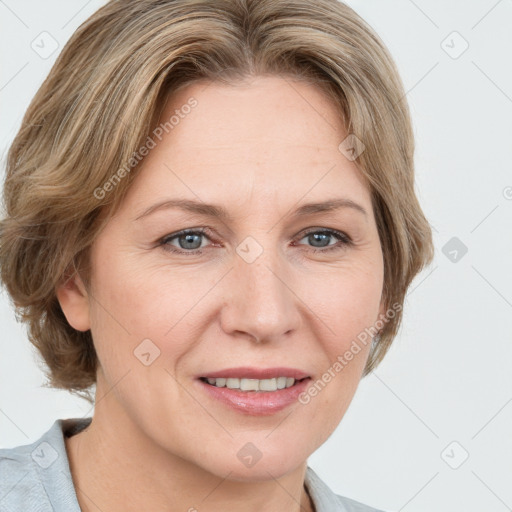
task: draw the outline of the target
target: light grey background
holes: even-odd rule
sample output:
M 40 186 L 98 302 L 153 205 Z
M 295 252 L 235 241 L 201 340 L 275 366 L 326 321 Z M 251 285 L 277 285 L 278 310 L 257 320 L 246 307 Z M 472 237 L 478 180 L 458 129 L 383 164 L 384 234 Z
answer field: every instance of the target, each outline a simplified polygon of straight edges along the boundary
M 437 0 L 354 0 L 347 2 L 375 28 L 395 58 L 405 84 L 417 138 L 417 189 L 421 204 L 434 229 L 436 256 L 433 265 L 416 278 L 406 299 L 404 323 L 390 353 L 375 373 L 363 380 L 352 403 L 338 430 L 310 459 L 310 464 L 336 492 L 391 511 L 501 512 L 512 509 L 512 273 L 510 269 L 512 250 L 512 0 L 447 1 Z M 0 0 L 0 153 L 3 157 L 29 103 L 72 31 L 105 2 L 96 0 L 34 1 Z M 92 415 L 88 404 L 64 392 L 42 388 L 43 376 L 34 350 L 27 340 L 24 327 L 16 323 L 5 291 L 0 298 L 1 331 L 0 348 L 0 447 L 30 443 L 48 429 L 56 418 Z M 52 38 L 60 45 L 53 55 L 40 57 L 31 44 L 42 52 L 51 50 Z M 468 248 L 462 256 L 461 244 Z

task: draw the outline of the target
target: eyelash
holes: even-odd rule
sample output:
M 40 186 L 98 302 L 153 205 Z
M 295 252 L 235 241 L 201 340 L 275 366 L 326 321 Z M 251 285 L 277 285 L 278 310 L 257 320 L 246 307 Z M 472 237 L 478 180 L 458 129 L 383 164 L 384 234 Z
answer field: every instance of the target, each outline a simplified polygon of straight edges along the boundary
M 202 228 L 197 229 L 186 229 L 176 233 L 165 236 L 158 241 L 158 245 L 168 252 L 190 256 L 201 255 L 204 249 L 182 250 L 170 245 L 169 242 L 182 236 L 191 234 L 194 235 L 202 235 L 209 239 L 211 238 L 207 235 L 208 229 Z M 326 248 L 317 248 L 311 247 L 310 250 L 315 253 L 324 253 L 342 249 L 354 245 L 350 237 L 344 233 L 333 229 L 322 229 L 314 228 L 302 233 L 300 237 L 295 240 L 299 240 L 313 233 L 317 233 L 330 235 L 336 237 L 340 243 L 324 247 Z

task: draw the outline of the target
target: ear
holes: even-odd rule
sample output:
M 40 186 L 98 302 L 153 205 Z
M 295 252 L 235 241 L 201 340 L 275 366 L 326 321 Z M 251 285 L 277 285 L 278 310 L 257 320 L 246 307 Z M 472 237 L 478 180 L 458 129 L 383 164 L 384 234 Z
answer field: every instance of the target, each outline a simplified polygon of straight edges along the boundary
M 377 318 L 381 318 L 386 315 L 387 309 L 386 305 L 384 302 L 384 300 L 382 300 L 380 304 L 379 313 L 379 317 Z
M 380 303 L 378 315 L 376 319 L 376 322 L 380 320 L 385 322 L 386 320 L 387 315 L 386 314 L 388 310 L 389 309 L 385 303 L 384 299 L 383 297 Z
M 62 282 L 56 289 L 56 294 L 62 310 L 69 324 L 75 329 L 79 331 L 86 331 L 90 329 L 90 319 L 89 296 L 81 278 L 76 272 L 72 277 L 64 278 Z

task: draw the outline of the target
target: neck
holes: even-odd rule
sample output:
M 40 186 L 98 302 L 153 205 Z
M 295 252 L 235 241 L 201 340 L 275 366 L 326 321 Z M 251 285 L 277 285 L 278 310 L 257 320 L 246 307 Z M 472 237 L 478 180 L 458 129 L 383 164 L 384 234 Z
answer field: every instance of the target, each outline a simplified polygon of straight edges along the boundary
M 193 463 L 164 450 L 149 438 L 130 419 L 114 399 L 105 398 L 97 404 L 92 422 L 87 429 L 65 440 L 72 475 L 80 508 L 84 512 L 103 510 L 118 512 L 129 510 L 151 510 L 155 512 L 182 511 L 194 512 L 235 510 L 239 512 L 253 512 L 286 510 L 293 512 L 312 512 L 313 506 L 304 486 L 306 463 L 278 479 L 270 477 L 266 480 L 253 482 L 229 480 L 229 475 L 223 476 L 214 475 Z

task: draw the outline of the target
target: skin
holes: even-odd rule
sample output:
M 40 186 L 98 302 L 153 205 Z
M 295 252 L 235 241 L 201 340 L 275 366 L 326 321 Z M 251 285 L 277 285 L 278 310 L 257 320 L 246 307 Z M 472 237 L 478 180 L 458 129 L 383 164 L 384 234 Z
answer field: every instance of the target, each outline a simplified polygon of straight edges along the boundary
M 358 334 L 374 324 L 384 312 L 381 297 L 383 282 L 383 258 L 368 188 L 355 165 L 337 147 L 347 135 L 333 102 L 316 86 L 278 76 L 257 76 L 235 85 L 196 81 L 170 97 L 160 117 L 164 122 L 193 95 L 199 104 L 172 129 L 146 157 L 121 207 L 93 244 L 91 254 L 91 287 L 88 291 L 79 276 L 58 287 L 57 294 L 67 320 L 77 330 L 91 329 L 100 364 L 97 376 L 96 405 L 91 427 L 65 441 L 81 510 L 153 510 L 246 511 L 311 510 L 311 503 L 303 486 L 308 456 L 324 443 L 342 419 L 356 391 L 370 348 L 369 343 L 306 405 L 298 403 L 270 416 L 244 415 L 207 396 L 195 378 L 199 375 L 235 366 L 292 367 L 308 372 L 314 382 L 345 352 Z M 135 221 L 138 216 L 155 203 L 168 198 L 190 199 L 224 206 L 232 218 L 226 221 L 174 208 L 162 209 Z M 352 207 L 294 218 L 293 211 L 302 204 L 346 197 L 364 207 L 366 216 Z M 160 349 L 160 355 L 147 367 L 133 353 L 144 339 L 149 339 Z M 264 251 L 250 264 L 235 249 L 250 235 Z M 339 230 L 349 236 L 353 244 L 343 246 L 334 235 L 317 240 L 303 232 L 310 228 Z M 236 454 L 249 441 L 263 454 L 260 460 L 250 468 L 241 463 Z M 175 238 L 160 246 L 158 241 L 183 229 L 209 227 L 208 235 L 190 240 Z M 200 247 L 202 255 L 172 254 L 165 246 L 186 252 Z

